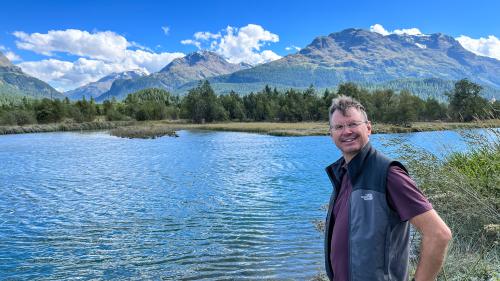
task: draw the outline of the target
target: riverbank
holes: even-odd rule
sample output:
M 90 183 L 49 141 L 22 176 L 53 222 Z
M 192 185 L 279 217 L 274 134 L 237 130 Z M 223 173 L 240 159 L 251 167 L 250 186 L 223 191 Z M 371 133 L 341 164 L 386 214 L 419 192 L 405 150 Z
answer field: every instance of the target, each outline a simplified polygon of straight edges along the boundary
M 313 136 L 328 135 L 328 122 L 301 122 L 293 123 L 271 122 L 232 122 L 197 124 L 191 123 L 181 120 L 162 120 L 160 121 L 146 121 L 142 122 L 134 121 L 102 121 L 78 123 L 67 122 L 63 123 L 45 124 L 38 124 L 22 126 L 0 126 L 0 135 L 5 134 L 15 134 L 45 132 L 64 131 L 105 130 L 121 128 L 113 134 L 123 137 L 159 137 L 163 135 L 173 135 L 175 131 L 182 130 L 196 130 L 227 131 L 244 132 L 266 134 L 276 136 Z M 388 124 L 374 123 L 372 127 L 374 134 L 394 133 L 403 133 L 429 131 L 481 128 L 496 127 L 500 127 L 500 119 L 495 119 L 485 121 L 464 123 L 454 122 L 416 122 L 409 126 L 399 126 Z

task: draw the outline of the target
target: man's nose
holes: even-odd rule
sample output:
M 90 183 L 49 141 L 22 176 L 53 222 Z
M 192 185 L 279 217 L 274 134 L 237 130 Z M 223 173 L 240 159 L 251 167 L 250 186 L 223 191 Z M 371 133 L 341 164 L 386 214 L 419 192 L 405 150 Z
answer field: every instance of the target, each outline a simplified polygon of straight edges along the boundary
M 352 129 L 353 130 L 351 127 L 350 129 L 348 125 L 344 125 L 342 128 L 342 129 L 341 133 L 344 134 L 344 133 L 348 134 L 352 133 Z

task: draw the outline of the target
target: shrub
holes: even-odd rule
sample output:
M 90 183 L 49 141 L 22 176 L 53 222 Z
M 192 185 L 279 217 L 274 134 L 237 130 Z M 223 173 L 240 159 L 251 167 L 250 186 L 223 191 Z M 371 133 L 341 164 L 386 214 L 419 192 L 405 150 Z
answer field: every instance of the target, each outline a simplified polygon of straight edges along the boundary
M 36 123 L 36 119 L 33 112 L 24 110 L 17 110 L 12 113 L 14 113 L 17 125 L 21 125 L 34 124 Z
M 35 113 L 38 123 L 50 123 L 57 122 L 61 121 L 64 115 L 63 104 L 58 100 L 52 100 L 45 98 L 40 101 L 36 102 L 35 109 Z
M 11 111 L 7 111 L 0 114 L 0 124 L 3 125 L 15 125 L 17 124 L 16 119 L 13 112 Z
M 109 121 L 118 121 L 130 119 L 128 117 L 122 114 L 118 111 L 113 109 L 109 109 L 111 110 L 107 110 L 106 115 L 106 120 Z

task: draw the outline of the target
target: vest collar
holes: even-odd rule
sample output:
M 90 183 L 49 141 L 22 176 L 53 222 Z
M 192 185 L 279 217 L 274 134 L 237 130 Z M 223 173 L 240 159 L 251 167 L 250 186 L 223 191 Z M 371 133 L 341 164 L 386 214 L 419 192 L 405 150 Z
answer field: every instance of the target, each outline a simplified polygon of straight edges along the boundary
M 373 149 L 369 141 L 351 160 L 347 165 L 347 169 L 351 180 L 357 177 L 360 172 L 363 165 L 366 159 Z M 344 157 L 340 157 L 337 161 L 327 167 L 326 171 L 332 183 L 336 185 L 340 185 L 341 179 L 343 175 L 342 168 L 346 162 Z
M 369 141 L 351 160 L 348 164 L 347 167 L 351 180 L 357 178 L 357 177 L 361 171 L 364 163 L 367 158 L 371 153 L 373 149 L 371 144 Z

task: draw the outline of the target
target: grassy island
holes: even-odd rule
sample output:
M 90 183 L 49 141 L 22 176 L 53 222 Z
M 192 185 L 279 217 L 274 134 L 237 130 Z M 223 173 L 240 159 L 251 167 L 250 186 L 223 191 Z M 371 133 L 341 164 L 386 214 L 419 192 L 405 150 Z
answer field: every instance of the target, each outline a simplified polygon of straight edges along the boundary
M 146 126 L 138 126 L 136 125 L 117 128 L 110 131 L 111 135 L 120 137 L 125 138 L 135 138 L 150 139 L 154 139 L 158 137 L 166 136 L 179 137 L 174 130 L 168 127 L 164 126 L 158 126 L 150 124 Z

